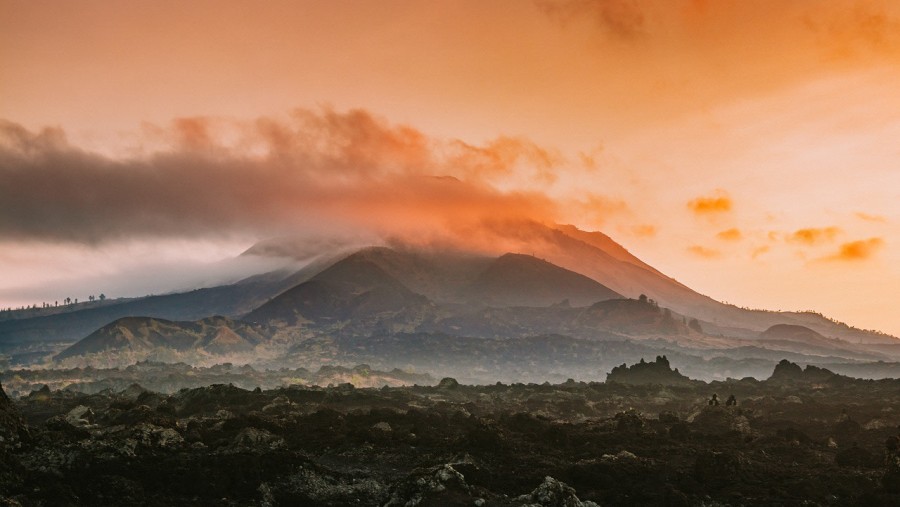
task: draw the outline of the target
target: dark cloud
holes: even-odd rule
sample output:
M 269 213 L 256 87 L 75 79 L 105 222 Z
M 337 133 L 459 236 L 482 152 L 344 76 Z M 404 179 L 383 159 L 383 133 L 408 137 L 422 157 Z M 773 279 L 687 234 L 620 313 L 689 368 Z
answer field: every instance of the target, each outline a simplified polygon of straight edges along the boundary
M 499 191 L 492 183 L 496 178 L 532 171 L 549 182 L 554 176 L 556 155 L 526 140 L 503 138 L 483 146 L 431 139 L 412 127 L 390 124 L 360 109 L 342 113 L 327 109 L 319 111 L 296 110 L 286 119 L 263 118 L 245 123 L 203 118 L 182 118 L 160 131 L 169 147 L 144 157 L 120 159 L 87 152 L 69 144 L 59 128 L 33 132 L 11 122 L 0 123 L 0 240 L 66 241 L 92 244 L 137 237 L 169 237 L 218 236 L 249 233 L 258 236 L 289 234 L 300 228 L 361 227 L 395 235 L 418 235 L 456 228 L 488 218 L 512 217 L 553 222 L 558 211 L 552 200 L 537 192 Z

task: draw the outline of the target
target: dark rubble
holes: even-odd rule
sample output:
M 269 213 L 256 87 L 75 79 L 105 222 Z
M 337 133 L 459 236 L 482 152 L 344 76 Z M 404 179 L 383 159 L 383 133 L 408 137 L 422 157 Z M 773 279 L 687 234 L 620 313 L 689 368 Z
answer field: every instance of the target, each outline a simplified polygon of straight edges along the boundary
M 900 505 L 900 395 L 900 381 L 861 381 L 844 377 L 815 375 L 816 382 L 781 378 L 761 382 L 750 379 L 677 386 L 581 383 L 466 386 L 446 378 L 435 386 L 356 388 L 351 385 L 246 390 L 227 383 L 188 389 L 167 396 L 137 387 L 91 394 L 43 389 L 4 405 L 3 440 L 0 495 L 3 505 L 178 505 L 265 506 L 286 505 L 457 506 L 776 505 Z M 721 400 L 734 393 L 738 406 L 709 406 L 708 399 L 716 392 Z

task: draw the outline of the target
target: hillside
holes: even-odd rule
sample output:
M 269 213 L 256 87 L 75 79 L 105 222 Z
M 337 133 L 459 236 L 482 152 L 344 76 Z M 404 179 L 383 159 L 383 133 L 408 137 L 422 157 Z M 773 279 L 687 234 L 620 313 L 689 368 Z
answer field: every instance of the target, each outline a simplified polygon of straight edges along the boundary
M 621 295 L 586 276 L 561 268 L 543 260 L 527 255 L 507 253 L 493 261 L 471 284 L 464 288 L 462 294 L 466 295 L 470 300 L 479 301 L 489 306 L 527 306 L 540 307 L 563 303 L 573 306 L 588 306 L 597 302 L 612 299 L 621 299 Z
M 881 334 L 854 329 L 812 313 L 784 313 L 746 310 L 719 303 L 699 294 L 641 261 L 606 235 L 581 231 L 571 226 L 550 227 L 532 222 L 521 222 L 493 228 L 497 244 L 535 255 L 499 252 L 496 256 L 450 249 L 423 249 L 406 246 L 362 248 L 351 253 L 321 252 L 322 244 L 315 245 L 315 259 L 301 270 L 264 273 L 230 285 L 124 301 L 47 316 L 0 322 L 0 343 L 6 351 L 19 347 L 18 354 L 38 361 L 47 348 L 33 348 L 29 344 L 73 342 L 118 319 L 138 315 L 173 321 L 193 321 L 211 315 L 223 315 L 287 329 L 297 328 L 361 336 L 379 332 L 437 332 L 497 338 L 557 334 L 593 339 L 664 339 L 681 345 L 713 350 L 755 349 L 816 356 L 826 360 L 896 361 L 900 356 L 900 340 Z M 290 256 L 291 248 L 302 248 L 295 258 L 309 254 L 301 242 L 271 243 L 246 254 Z M 804 336 L 766 331 L 781 326 L 801 326 L 807 330 Z M 644 293 L 657 304 L 641 307 L 636 297 Z M 696 317 L 700 322 L 695 331 L 685 325 Z M 235 339 L 222 335 L 223 343 Z
M 362 255 L 351 255 L 321 272 L 311 279 L 284 292 L 246 315 L 248 321 L 283 327 L 297 326 L 309 323 L 317 326 L 346 324 L 345 330 L 353 332 L 371 332 L 384 326 L 388 329 L 398 329 L 419 321 L 421 313 L 429 311 L 430 304 L 427 298 L 413 292 Z
M 117 320 L 99 329 L 62 351 L 54 359 L 58 361 L 73 357 L 107 353 L 119 353 L 141 355 L 164 351 L 193 353 L 204 352 L 213 355 L 220 355 L 247 352 L 268 341 L 272 336 L 272 331 L 260 326 L 216 316 L 190 322 L 180 322 L 144 317 L 128 317 Z

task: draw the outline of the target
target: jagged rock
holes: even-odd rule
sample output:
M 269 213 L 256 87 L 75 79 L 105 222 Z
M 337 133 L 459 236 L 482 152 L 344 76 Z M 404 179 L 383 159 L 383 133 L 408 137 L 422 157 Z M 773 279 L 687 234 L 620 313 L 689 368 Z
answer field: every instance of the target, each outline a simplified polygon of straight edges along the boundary
M 691 385 L 694 381 L 679 372 L 677 368 L 673 370 L 666 356 L 657 356 L 654 362 L 647 362 L 643 360 L 629 367 L 625 364 L 613 368 L 607 376 L 606 381 L 635 385 L 649 385 L 653 384 L 668 385 Z
M 130 432 L 130 438 L 134 439 L 136 443 L 147 448 L 164 448 L 179 447 L 184 444 L 184 439 L 177 431 L 171 428 L 166 428 L 147 423 L 141 423 Z
M 783 358 L 776 366 L 768 381 L 775 383 L 795 383 L 799 382 L 808 383 L 823 383 L 832 382 L 853 381 L 848 377 L 836 374 L 829 370 L 812 365 L 808 365 L 804 368 Z
M 623 450 L 618 453 L 613 455 L 611 454 L 603 454 L 601 457 L 601 462 L 612 463 L 627 461 L 633 462 L 641 460 L 636 455 L 626 450 Z
M 263 506 L 292 505 L 341 506 L 358 504 L 362 500 L 367 500 L 374 504 L 374 500 L 381 499 L 384 495 L 385 485 L 369 477 L 355 477 L 343 475 L 316 467 L 302 466 L 297 471 L 277 481 L 263 482 L 258 489 L 261 496 Z
M 473 505 L 476 498 L 472 496 L 472 492 L 463 475 L 450 464 L 445 464 L 440 466 L 415 474 L 393 488 L 384 507 L 412 507 L 428 502 L 432 505 Z
M 17 445 L 21 442 L 29 439 L 30 434 L 27 426 L 16 408 L 3 389 L 0 384 L 0 446 Z
M 79 405 L 69 411 L 65 417 L 66 421 L 73 426 L 80 427 L 84 427 L 93 424 L 94 420 L 94 413 L 90 408 L 83 405 Z
M 644 423 L 643 419 L 637 411 L 633 409 L 630 409 L 623 412 L 620 412 L 615 415 L 616 427 L 617 431 L 639 431 L 644 427 Z
M 230 447 L 233 450 L 267 451 L 282 448 L 286 445 L 283 438 L 272 434 L 271 432 L 257 428 L 249 427 L 241 430 L 235 437 Z
M 267 405 L 263 406 L 262 411 L 267 412 L 278 411 L 290 408 L 291 404 L 290 400 L 285 396 L 277 396 Z
M 385 422 L 382 421 L 377 423 L 372 426 L 373 429 L 383 432 L 388 433 L 392 431 L 392 428 L 389 423 Z
M 122 397 L 130 401 L 135 402 L 143 395 L 149 391 L 137 383 L 133 383 L 124 390 L 119 393 Z
M 523 503 L 523 507 L 599 507 L 599 505 L 591 501 L 581 501 L 576 495 L 576 491 L 571 487 L 562 482 L 551 477 L 547 476 L 541 484 L 529 494 L 519 496 L 516 500 Z
M 782 359 L 776 366 L 772 374 L 768 380 L 781 382 L 786 381 L 800 380 L 802 377 L 803 371 L 801 367 L 795 363 L 791 362 L 786 359 Z
M 51 391 L 48 385 L 44 384 L 37 390 L 33 391 L 29 394 L 29 398 L 34 401 L 39 401 L 48 399 L 51 395 Z

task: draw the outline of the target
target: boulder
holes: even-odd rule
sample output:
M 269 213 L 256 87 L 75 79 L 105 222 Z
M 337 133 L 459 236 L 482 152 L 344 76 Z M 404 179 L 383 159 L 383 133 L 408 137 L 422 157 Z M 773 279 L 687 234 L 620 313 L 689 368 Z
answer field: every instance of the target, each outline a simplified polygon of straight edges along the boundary
M 599 505 L 591 501 L 583 501 L 578 498 L 574 489 L 566 484 L 551 477 L 547 476 L 541 484 L 529 494 L 519 496 L 516 500 L 523 503 L 523 507 L 599 507 Z

